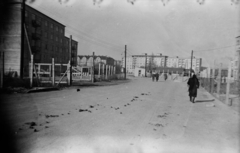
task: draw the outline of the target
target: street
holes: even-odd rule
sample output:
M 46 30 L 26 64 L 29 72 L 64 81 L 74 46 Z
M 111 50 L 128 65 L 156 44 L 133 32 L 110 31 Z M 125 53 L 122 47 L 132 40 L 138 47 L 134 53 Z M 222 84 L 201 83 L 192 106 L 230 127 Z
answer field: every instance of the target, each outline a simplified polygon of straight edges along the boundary
M 206 101 L 213 98 L 207 92 L 202 89 L 198 89 L 198 96 L 195 103 L 191 103 L 189 100 L 186 82 L 176 82 L 170 80 L 164 81 L 154 82 L 149 78 L 139 78 L 129 77 L 130 81 L 116 85 L 91 87 L 72 87 L 57 91 L 41 92 L 37 93 L 21 94 L 1 95 L 4 100 L 2 103 L 2 113 L 8 116 L 8 123 L 11 125 L 13 134 L 16 141 L 16 148 L 17 152 L 30 153 L 80 153 L 160 153 L 171 152 L 184 153 L 200 153 L 204 152 L 219 153 L 237 153 L 240 151 L 239 134 L 239 114 L 217 100 L 213 101 Z

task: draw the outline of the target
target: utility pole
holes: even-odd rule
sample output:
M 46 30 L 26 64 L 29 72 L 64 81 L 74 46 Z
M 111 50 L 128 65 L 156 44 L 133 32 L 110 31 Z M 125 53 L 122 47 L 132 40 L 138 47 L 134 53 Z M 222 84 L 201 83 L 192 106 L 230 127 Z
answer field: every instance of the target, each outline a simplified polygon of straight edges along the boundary
M 20 70 L 20 78 L 23 79 L 23 75 L 24 59 L 24 49 L 25 51 L 24 46 L 24 36 L 25 32 L 24 32 L 25 16 L 25 0 L 22 0 L 21 15 L 21 52 L 20 57 L 21 55 Z
M 147 64 L 147 53 L 145 53 L 145 77 L 147 77 L 146 72 L 147 68 L 146 70 Z
M 125 63 L 124 76 L 125 81 L 126 79 L 126 59 L 127 49 L 127 45 L 125 45 Z
M 72 35 L 70 35 L 69 44 L 69 58 L 70 64 L 69 69 L 70 75 L 69 79 L 70 77 L 69 83 L 70 81 L 70 85 L 72 85 Z
M 237 49 L 238 61 L 237 59 L 238 63 L 237 74 L 238 90 L 239 90 L 238 92 L 240 96 L 240 35 L 237 37 Z
M 94 63 L 94 53 L 95 55 L 94 51 L 93 54 L 92 58 L 93 58 L 92 64 L 93 62 L 92 71 L 92 76 L 91 74 L 92 78 L 92 82 L 94 83 L 94 78 L 95 78 L 94 74 L 95 76 L 94 71 L 95 68 Z
M 193 55 L 193 51 L 192 49 L 191 56 L 191 61 L 190 74 L 190 78 L 192 76 L 191 71 L 192 73 L 192 63 Z

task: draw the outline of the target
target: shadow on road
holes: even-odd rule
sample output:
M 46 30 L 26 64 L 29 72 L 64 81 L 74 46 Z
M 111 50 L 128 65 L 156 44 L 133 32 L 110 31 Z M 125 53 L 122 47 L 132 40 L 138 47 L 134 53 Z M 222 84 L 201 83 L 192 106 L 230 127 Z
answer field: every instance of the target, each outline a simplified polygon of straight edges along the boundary
M 216 99 L 209 99 L 207 100 L 196 100 L 195 103 L 207 102 L 211 102 L 215 100 Z

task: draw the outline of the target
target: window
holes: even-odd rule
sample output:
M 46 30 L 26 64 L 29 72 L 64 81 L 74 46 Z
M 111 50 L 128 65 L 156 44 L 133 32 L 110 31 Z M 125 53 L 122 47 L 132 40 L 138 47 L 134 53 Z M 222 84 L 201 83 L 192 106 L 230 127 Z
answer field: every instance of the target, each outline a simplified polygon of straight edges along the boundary
M 51 28 L 53 28 L 53 24 L 51 22 L 50 27 Z
M 56 26 L 56 31 L 58 31 L 58 26 Z
M 35 20 L 36 18 L 35 14 L 32 14 L 32 20 Z
M 56 41 L 58 41 L 58 37 L 56 35 Z
M 44 32 L 44 37 L 47 38 L 47 32 Z
M 25 11 L 25 17 L 28 17 L 28 13 L 29 12 Z
M 62 38 L 60 38 L 60 43 L 62 43 Z
M 52 41 L 53 37 L 53 34 L 50 34 L 50 38 Z
M 45 26 L 48 26 L 48 21 L 45 20 Z
M 60 33 L 63 33 L 63 29 L 60 29 Z
M 45 49 L 48 50 L 48 44 L 45 44 Z

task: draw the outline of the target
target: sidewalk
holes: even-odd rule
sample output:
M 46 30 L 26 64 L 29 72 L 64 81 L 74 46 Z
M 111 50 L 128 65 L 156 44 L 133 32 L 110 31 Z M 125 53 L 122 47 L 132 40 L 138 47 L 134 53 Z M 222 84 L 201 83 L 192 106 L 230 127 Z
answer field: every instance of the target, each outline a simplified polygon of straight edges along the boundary
M 239 121 L 240 117 L 238 113 L 220 101 L 215 98 L 205 90 L 201 87 L 198 91 L 198 96 L 196 99 L 196 103 L 192 104 L 192 105 L 189 111 L 189 117 L 184 124 L 186 127 L 184 133 L 181 138 L 175 141 L 175 143 L 180 145 L 189 144 L 186 146 L 188 149 L 186 152 L 183 147 L 179 147 L 186 153 L 202 153 L 207 151 L 217 153 L 237 153 L 240 151 L 240 147 L 239 134 L 240 134 L 239 127 L 240 123 Z M 212 99 L 216 99 L 212 102 L 210 100 Z

